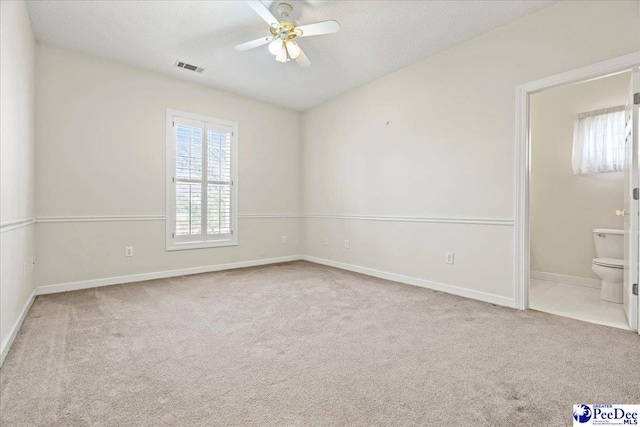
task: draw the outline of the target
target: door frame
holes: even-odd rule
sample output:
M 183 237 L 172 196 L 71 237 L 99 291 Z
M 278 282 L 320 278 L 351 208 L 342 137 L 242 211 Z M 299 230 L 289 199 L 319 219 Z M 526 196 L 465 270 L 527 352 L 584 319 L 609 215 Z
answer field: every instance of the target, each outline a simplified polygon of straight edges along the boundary
M 533 81 L 516 86 L 515 124 L 516 129 L 515 138 L 515 167 L 516 181 L 514 245 L 515 249 L 513 291 L 515 308 L 524 310 L 529 308 L 530 250 L 529 198 L 530 194 L 530 98 L 532 94 L 562 86 L 566 86 L 585 82 L 629 71 L 636 67 L 640 67 L 640 51 L 629 54 Z

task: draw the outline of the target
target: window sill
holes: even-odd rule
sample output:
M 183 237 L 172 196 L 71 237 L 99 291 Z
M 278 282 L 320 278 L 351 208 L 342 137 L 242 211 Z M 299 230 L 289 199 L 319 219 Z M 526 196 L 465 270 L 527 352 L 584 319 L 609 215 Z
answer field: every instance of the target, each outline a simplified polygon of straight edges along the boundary
M 166 251 L 175 251 L 197 249 L 204 249 L 222 247 L 237 246 L 238 244 L 237 239 L 230 240 L 217 241 L 203 242 L 191 242 L 173 243 L 166 246 Z

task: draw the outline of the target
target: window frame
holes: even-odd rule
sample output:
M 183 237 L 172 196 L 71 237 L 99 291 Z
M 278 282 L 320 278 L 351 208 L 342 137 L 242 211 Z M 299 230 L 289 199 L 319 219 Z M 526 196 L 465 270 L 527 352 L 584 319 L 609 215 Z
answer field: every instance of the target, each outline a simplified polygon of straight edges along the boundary
M 166 234 L 166 251 L 210 248 L 234 246 L 238 246 L 238 134 L 238 122 L 167 108 L 166 113 L 166 189 L 165 212 Z M 230 143 L 231 147 L 231 182 L 230 219 L 231 235 L 222 239 L 206 240 L 206 234 L 200 240 L 175 239 L 176 219 L 176 186 L 177 180 L 175 175 L 176 161 L 176 134 L 174 125 L 176 120 L 180 120 L 203 123 L 203 152 L 207 146 L 207 126 L 231 128 L 232 132 Z M 208 179 L 207 168 L 203 163 L 201 180 L 204 184 L 203 188 L 207 187 Z M 205 207 L 202 212 L 207 212 Z

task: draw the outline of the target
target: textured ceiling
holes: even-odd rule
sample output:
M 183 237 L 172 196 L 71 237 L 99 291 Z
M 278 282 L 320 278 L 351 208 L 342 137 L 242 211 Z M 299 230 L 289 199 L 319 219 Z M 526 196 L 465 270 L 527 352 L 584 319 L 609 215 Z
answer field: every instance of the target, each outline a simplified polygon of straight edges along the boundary
M 308 68 L 299 68 L 295 62 L 277 63 L 265 46 L 245 52 L 235 52 L 234 45 L 269 34 L 267 25 L 244 1 L 29 1 L 28 6 L 36 37 L 41 42 L 97 56 L 295 109 L 304 110 L 420 60 L 548 6 L 555 1 L 288 1 L 294 8 L 291 17 L 300 25 L 330 19 L 336 19 L 341 25 L 340 33 L 300 39 L 299 43 L 314 65 Z M 205 72 L 201 74 L 173 67 L 177 59 L 205 68 Z M 273 13 L 280 2 L 263 1 Z

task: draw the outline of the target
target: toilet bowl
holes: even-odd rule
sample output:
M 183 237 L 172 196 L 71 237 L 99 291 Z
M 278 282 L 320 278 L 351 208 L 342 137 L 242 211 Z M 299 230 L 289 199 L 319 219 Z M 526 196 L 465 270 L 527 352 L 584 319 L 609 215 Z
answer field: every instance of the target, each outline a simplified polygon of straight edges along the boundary
M 592 270 L 596 275 L 602 279 L 600 298 L 605 301 L 622 304 L 623 300 L 623 292 L 624 270 L 623 260 L 606 258 L 595 258 L 592 263 Z
M 592 260 L 592 272 L 602 279 L 600 298 L 605 301 L 622 304 L 623 300 L 624 264 L 624 231 L 616 229 L 593 229 L 596 254 L 596 258 Z

